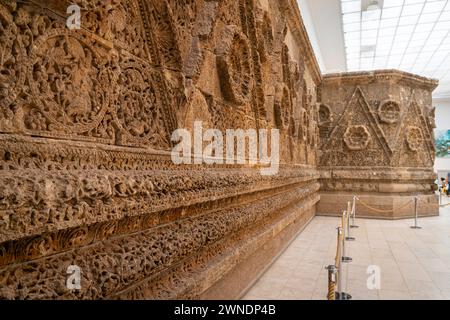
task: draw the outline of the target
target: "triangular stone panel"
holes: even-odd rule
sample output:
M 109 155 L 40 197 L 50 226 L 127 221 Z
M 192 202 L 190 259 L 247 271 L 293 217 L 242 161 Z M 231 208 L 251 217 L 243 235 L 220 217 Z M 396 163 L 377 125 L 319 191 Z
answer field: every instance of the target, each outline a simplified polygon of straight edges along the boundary
M 420 108 L 415 98 L 413 93 L 409 107 L 404 117 L 399 134 L 394 163 L 399 166 L 410 167 L 428 167 L 433 165 L 434 153 L 433 139 L 428 129 L 428 125 Z
M 331 134 L 329 139 L 322 148 L 323 152 L 321 159 L 321 166 L 385 166 L 389 165 L 392 152 L 380 127 L 361 89 L 357 87 L 346 107 L 341 117 L 337 120 L 336 125 Z

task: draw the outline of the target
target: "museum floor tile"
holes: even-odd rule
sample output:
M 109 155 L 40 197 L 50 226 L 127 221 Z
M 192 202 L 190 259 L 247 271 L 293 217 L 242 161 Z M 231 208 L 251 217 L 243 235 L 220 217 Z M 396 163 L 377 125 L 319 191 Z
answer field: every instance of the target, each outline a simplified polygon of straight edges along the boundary
M 353 258 L 353 263 L 343 264 L 344 285 L 345 291 L 352 295 L 354 299 L 450 299 L 450 207 L 441 208 L 441 215 L 437 217 L 419 219 L 420 230 L 412 229 L 413 220 L 386 221 L 382 220 L 357 219 L 358 229 L 351 229 L 352 236 L 357 239 L 353 242 L 346 242 L 347 255 Z M 327 275 L 326 266 L 334 263 L 336 248 L 336 228 L 339 222 L 337 218 L 323 217 L 315 217 L 306 228 L 290 245 L 246 294 L 243 299 L 249 300 L 272 299 L 300 300 L 307 299 L 326 299 L 327 287 Z M 370 275 L 366 272 L 369 266 L 380 266 L 380 288 L 372 290 L 367 289 L 367 280 Z

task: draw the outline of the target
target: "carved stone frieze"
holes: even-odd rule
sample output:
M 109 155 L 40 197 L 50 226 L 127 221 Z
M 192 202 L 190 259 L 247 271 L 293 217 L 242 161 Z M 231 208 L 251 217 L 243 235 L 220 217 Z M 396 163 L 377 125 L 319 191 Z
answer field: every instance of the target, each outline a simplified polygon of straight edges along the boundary
M 395 71 L 321 76 L 296 0 L 122 0 L 28 1 L 0 0 L 0 299 L 151 299 L 238 298 L 271 260 L 321 208 L 340 210 L 344 197 L 337 204 L 329 201 L 333 193 L 361 192 L 389 199 L 415 193 L 424 197 L 434 211 L 431 197 L 434 113 L 430 100 L 435 81 Z M 261 164 L 176 164 L 171 160 L 172 134 L 176 129 L 192 130 L 199 120 L 207 130 L 280 130 L 280 145 L 267 147 L 271 153 L 279 151 L 279 173 L 270 177 L 261 175 Z M 78 5 L 81 11 L 81 29 L 67 28 L 67 6 Z M 81 268 L 81 289 L 73 290 L 67 287 L 68 266 Z
M 190 256 L 200 249 L 223 239 L 228 234 L 232 234 L 249 225 L 256 225 L 277 212 L 279 204 L 285 206 L 318 190 L 318 185 L 313 184 L 304 188 L 281 194 L 271 198 L 228 210 L 220 210 L 214 213 L 187 219 L 126 237 L 116 237 L 106 242 L 98 242 L 94 245 L 81 248 L 76 251 L 39 260 L 38 264 L 29 262 L 28 278 L 21 284 L 14 280 L 14 275 L 17 271 L 17 265 L 0 269 L 0 279 L 10 279 L 10 284 L 1 284 L 0 296 L 4 298 L 36 299 L 43 298 L 87 298 L 91 299 L 110 298 L 117 292 L 121 292 L 130 285 L 147 277 L 157 274 L 158 270 L 163 270 L 175 262 Z M 83 270 L 83 281 L 86 285 L 80 292 L 71 293 L 64 290 L 65 276 L 64 272 L 69 264 L 79 265 Z M 29 243 L 28 250 L 41 250 L 51 243 L 50 239 L 40 239 Z M 45 292 L 38 290 L 33 284 L 38 278 Z M 114 226 L 110 225 L 101 231 L 114 234 Z M 73 233 L 72 241 L 76 241 L 77 237 L 83 236 L 84 232 Z M 153 285 L 158 288 L 158 281 Z M 43 274 L 40 270 L 46 270 Z M 211 255 L 215 255 L 212 250 Z
M 295 0 L 271 2 L 268 9 L 257 0 L 221 1 L 211 0 L 136 0 L 14 1 L 0 0 L 0 299 L 120 299 L 202 298 L 219 291 L 222 298 L 238 297 L 259 271 L 239 279 L 239 286 L 222 291 L 223 278 L 238 273 L 243 263 L 269 245 L 281 251 L 293 235 L 313 217 L 318 200 L 319 178 L 316 166 L 318 112 L 315 93 L 321 79 Z M 261 176 L 259 164 L 177 165 L 171 160 L 172 134 L 177 128 L 190 130 L 201 120 L 205 129 L 238 130 L 280 128 L 280 166 L 278 175 Z M 66 285 L 68 268 L 72 264 L 82 269 L 81 290 L 71 290 Z M 70 29 L 66 26 L 68 5 L 79 5 L 81 29 Z M 269 260 L 260 262 L 261 269 Z

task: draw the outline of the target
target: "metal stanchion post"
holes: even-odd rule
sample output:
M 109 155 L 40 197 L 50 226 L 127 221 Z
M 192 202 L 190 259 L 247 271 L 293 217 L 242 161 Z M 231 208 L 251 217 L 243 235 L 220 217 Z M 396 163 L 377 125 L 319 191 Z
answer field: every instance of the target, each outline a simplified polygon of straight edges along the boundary
M 355 241 L 355 238 L 351 236 L 350 235 L 350 216 L 352 215 L 351 202 L 349 201 L 347 205 L 346 223 L 347 230 L 346 232 L 347 236 L 345 238 L 346 241 Z
M 419 227 L 418 224 L 418 199 L 417 195 L 414 199 L 415 215 L 415 225 L 410 227 L 413 229 L 421 229 L 420 225 Z
M 341 240 L 342 242 L 342 259 L 341 261 L 345 263 L 348 263 L 352 261 L 352 258 L 346 256 L 345 245 L 345 241 L 346 235 L 345 237 L 346 223 L 347 218 L 346 215 L 347 215 L 345 211 L 344 210 L 342 217 L 342 229 L 343 235 Z
M 338 247 L 336 260 L 337 268 L 337 291 L 335 295 L 336 300 L 351 300 L 352 296 L 347 293 L 346 294 L 343 290 L 343 281 L 342 276 L 343 272 L 342 267 L 343 255 L 343 251 L 339 250 L 339 242 L 342 246 L 343 245 L 344 241 L 344 231 L 343 227 L 338 227 L 337 230 L 337 235 Z M 342 250 L 344 249 L 343 246 Z
M 352 223 L 350 227 L 353 228 L 359 228 L 359 226 L 355 225 L 356 206 L 356 202 L 357 198 L 356 196 L 353 196 L 352 213 Z
M 327 299 L 330 300 L 336 300 L 336 278 L 337 270 L 336 266 L 332 265 L 330 265 L 324 269 L 328 269 L 328 290 Z

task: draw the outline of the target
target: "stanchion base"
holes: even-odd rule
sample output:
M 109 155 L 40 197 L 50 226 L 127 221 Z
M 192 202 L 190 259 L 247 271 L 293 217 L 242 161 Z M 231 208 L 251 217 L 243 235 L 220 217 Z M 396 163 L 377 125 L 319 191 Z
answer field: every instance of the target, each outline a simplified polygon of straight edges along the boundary
M 353 261 L 351 257 L 342 257 L 342 262 L 347 263 L 348 263 Z
M 355 225 L 351 225 L 350 228 L 359 228 L 359 226 Z
M 416 226 L 412 226 L 409 228 L 416 229 L 422 229 L 422 227 Z
M 340 293 L 342 292 L 335 292 L 335 300 L 351 300 L 352 298 L 353 297 L 349 294 L 344 292 Z
M 354 241 L 357 240 L 353 237 L 346 237 L 345 240 L 348 241 Z

